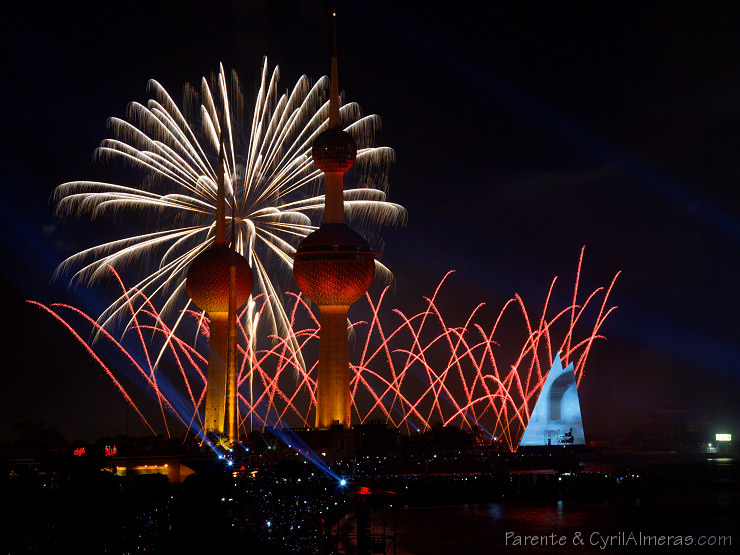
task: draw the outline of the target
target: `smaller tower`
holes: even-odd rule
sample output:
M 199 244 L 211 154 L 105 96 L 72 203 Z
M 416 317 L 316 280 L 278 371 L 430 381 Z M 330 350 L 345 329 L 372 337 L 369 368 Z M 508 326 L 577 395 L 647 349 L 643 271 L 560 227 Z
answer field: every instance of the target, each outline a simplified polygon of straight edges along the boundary
M 187 271 L 186 286 L 189 296 L 196 306 L 207 313 L 210 321 L 209 353 L 208 362 L 205 419 L 205 431 L 226 439 L 233 444 L 237 439 L 237 408 L 238 400 L 236 392 L 237 369 L 236 352 L 236 310 L 247 302 L 252 291 L 253 283 L 251 268 L 243 256 L 235 251 L 234 232 L 234 219 L 232 215 L 232 246 L 227 245 L 225 227 L 225 197 L 223 147 L 222 143 L 219 155 L 215 244 L 195 257 Z
M 312 149 L 313 162 L 325 175 L 325 211 L 322 226 L 302 241 L 294 255 L 294 278 L 301 292 L 311 301 L 320 307 L 321 321 L 316 401 L 316 429 L 328 429 L 335 424 L 349 429 L 351 422 L 350 384 L 347 327 L 347 309 L 368 290 L 374 276 L 376 255 L 364 239 L 345 224 L 343 196 L 343 174 L 354 164 L 357 150 L 354 139 L 340 127 L 337 73 L 336 32 L 334 27 L 331 66 L 329 127 L 315 139 Z

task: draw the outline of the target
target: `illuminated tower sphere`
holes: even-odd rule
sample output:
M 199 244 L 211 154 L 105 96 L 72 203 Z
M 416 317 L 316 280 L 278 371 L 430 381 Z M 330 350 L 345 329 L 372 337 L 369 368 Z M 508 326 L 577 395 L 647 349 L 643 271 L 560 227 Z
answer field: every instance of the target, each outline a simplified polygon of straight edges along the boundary
M 244 257 L 234 250 L 234 223 L 232 220 L 232 247 L 227 246 L 225 228 L 225 195 L 223 149 L 223 144 L 219 156 L 219 177 L 217 187 L 215 245 L 200 253 L 193 261 L 187 271 L 186 286 L 189 296 L 196 306 L 208 314 L 210 321 L 210 329 L 204 430 L 220 437 L 227 436 L 230 443 L 235 442 L 237 433 L 236 334 L 236 311 L 248 301 L 253 285 L 252 271 Z
M 329 128 L 316 137 L 312 150 L 314 163 L 325 175 L 325 211 L 323 225 L 301 242 L 294 256 L 293 272 L 296 283 L 303 294 L 320 308 L 321 320 L 317 388 L 316 429 L 327 429 L 335 424 L 349 429 L 351 421 L 350 386 L 347 328 L 347 309 L 368 290 L 374 276 L 376 255 L 362 237 L 344 223 L 343 175 L 354 163 L 357 150 L 354 139 L 339 127 L 336 49 L 334 48 L 332 61 Z
M 191 264 L 187 272 L 186 285 L 189 296 L 198 308 L 210 314 L 228 312 L 229 304 L 230 280 L 230 269 L 232 258 L 232 249 L 225 245 L 216 245 L 199 254 Z M 234 260 L 236 273 L 235 294 L 237 307 L 243 306 L 247 301 L 252 290 L 253 282 L 251 269 L 243 256 L 238 253 L 234 253 Z

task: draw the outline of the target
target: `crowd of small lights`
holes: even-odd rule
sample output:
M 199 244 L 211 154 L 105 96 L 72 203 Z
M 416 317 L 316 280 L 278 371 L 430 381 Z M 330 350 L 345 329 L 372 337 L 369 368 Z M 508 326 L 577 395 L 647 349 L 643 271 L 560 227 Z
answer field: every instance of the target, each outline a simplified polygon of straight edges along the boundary
M 565 499 L 608 495 L 632 500 L 652 484 L 654 474 L 622 469 L 588 469 L 584 472 L 510 472 L 537 462 L 533 455 L 503 453 L 488 449 L 447 449 L 431 441 L 425 448 L 418 445 L 385 455 L 360 455 L 334 463 L 342 479 L 331 479 L 282 444 L 275 449 L 253 449 L 243 462 L 246 467 L 216 475 L 194 474 L 181 483 L 167 483 L 165 476 L 145 474 L 129 478 L 95 471 L 97 478 L 105 478 L 91 490 L 51 463 L 35 478 L 45 501 L 24 506 L 24 526 L 9 537 L 9 552 L 46 552 L 62 545 L 80 547 L 102 553 L 187 553 L 216 534 L 221 545 L 246 547 L 263 552 L 314 554 L 348 552 L 357 542 L 357 516 L 361 506 L 372 507 L 371 533 L 375 539 L 384 536 L 388 548 L 404 534 L 396 519 L 400 508 L 486 503 L 493 512 L 502 510 L 498 503 L 515 500 L 545 499 L 560 510 Z M 8 494 L 34 496 L 34 489 L 12 491 Z M 56 510 L 44 510 L 42 506 L 51 501 Z
M 387 310 L 385 306 L 391 296 L 386 288 L 377 298 L 365 296 L 367 319 L 348 323 L 355 338 L 350 364 L 353 424 L 382 420 L 408 434 L 429 430 L 435 422 L 483 432 L 515 451 L 555 355 L 559 352 L 564 366 L 573 361 L 577 384 L 582 381 L 589 353 L 607 316 L 617 307 L 609 307 L 609 296 L 617 275 L 606 288 L 598 288 L 579 301 L 581 254 L 571 304 L 556 311 L 549 306 L 556 280 L 552 281 L 543 309 L 532 315 L 518 294 L 503 306 L 491 327 L 485 327 L 475 318 L 483 305 L 477 306 L 460 326 L 449 323 L 438 307 L 446 275 L 420 312 L 409 315 L 398 309 Z M 82 310 L 66 304 L 37 305 L 59 320 L 93 357 L 152 432 L 158 433 L 152 416 L 146 416 L 120 378 L 124 371 L 133 370 L 144 390 L 153 394 L 159 406 L 161 421 L 168 434 L 172 418 L 196 435 L 202 434 L 202 409 L 206 388 L 208 326 L 199 313 L 189 313 L 201 339 L 192 345 L 167 326 L 152 302 L 146 301 L 141 309 L 129 306 L 131 324 L 119 340 Z M 315 403 L 317 361 L 308 354 L 317 352 L 320 325 L 315 313 L 302 295 L 292 295 L 288 311 L 292 335 L 266 337 L 262 349 L 251 341 L 240 317 L 239 370 L 240 425 L 241 431 L 309 427 Z M 519 322 L 521 342 L 515 345 L 498 343 L 501 321 L 512 316 Z M 126 361 L 114 367 L 103 360 L 102 350 L 112 348 Z M 157 362 L 152 352 L 167 350 L 167 360 Z M 262 311 L 269 303 L 257 296 Z

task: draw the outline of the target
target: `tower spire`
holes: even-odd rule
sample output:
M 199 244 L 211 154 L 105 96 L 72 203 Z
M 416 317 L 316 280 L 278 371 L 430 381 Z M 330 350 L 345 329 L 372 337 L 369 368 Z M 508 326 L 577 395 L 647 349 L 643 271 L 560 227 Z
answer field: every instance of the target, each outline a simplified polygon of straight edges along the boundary
M 339 100 L 338 77 L 337 43 L 336 38 L 336 13 L 332 13 L 332 41 L 331 60 L 330 83 L 330 94 L 329 117 L 329 128 L 333 128 L 339 126 Z
M 325 200 L 324 223 L 344 223 L 343 180 L 343 175 L 355 162 L 357 150 L 356 144 L 352 136 L 343 130 L 340 123 L 339 97 L 336 38 L 336 14 L 332 15 L 332 45 L 328 128 L 317 137 L 312 147 L 312 155 L 314 163 L 325 175 Z
M 237 370 L 238 366 L 237 357 L 237 331 L 236 321 L 237 317 L 236 284 L 236 259 L 235 207 L 232 204 L 231 219 L 231 235 L 229 281 L 228 331 L 227 354 L 227 379 L 225 427 L 229 444 L 234 445 L 238 439 L 238 403 Z
M 220 245 L 226 245 L 225 216 L 225 172 L 224 153 L 223 130 L 219 138 L 219 153 L 217 183 L 216 216 L 215 229 L 215 244 Z

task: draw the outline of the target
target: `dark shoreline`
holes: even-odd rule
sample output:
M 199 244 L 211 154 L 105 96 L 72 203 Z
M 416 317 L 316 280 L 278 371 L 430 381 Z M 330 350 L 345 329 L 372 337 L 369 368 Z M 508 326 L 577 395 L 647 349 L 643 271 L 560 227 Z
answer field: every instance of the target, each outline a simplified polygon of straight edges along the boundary
M 467 453 L 441 453 L 419 465 L 420 457 L 400 456 L 367 457 L 334 465 L 337 472 L 349 478 L 344 488 L 301 459 L 276 459 L 262 466 L 254 478 L 247 474 L 234 478 L 222 468 L 195 474 L 180 484 L 169 483 L 164 475 L 150 474 L 126 480 L 93 467 L 78 466 L 49 484 L 50 466 L 38 473 L 30 472 L 3 480 L 2 497 L 15 510 L 6 522 L 7 553 L 54 553 L 67 548 L 80 550 L 80 542 L 105 548 L 94 552 L 129 553 L 145 546 L 148 553 L 182 553 L 184 549 L 210 546 L 212 535 L 203 535 L 204 526 L 219 533 L 223 546 L 249 546 L 252 553 L 336 553 L 337 529 L 349 540 L 360 505 L 396 521 L 400 553 L 444 553 L 439 546 L 459 534 L 443 527 L 451 519 L 458 519 L 457 530 L 465 530 L 466 555 L 477 552 L 476 542 L 500 544 L 503 531 L 511 529 L 534 533 L 540 530 L 576 531 L 580 527 L 607 532 L 625 528 L 669 532 L 725 532 L 740 519 L 740 459 L 699 454 L 611 454 L 587 453 L 558 472 L 548 467 L 561 466 L 562 460 L 538 456 Z M 405 472 L 421 466 L 426 472 Z M 359 494 L 363 487 L 369 495 Z

